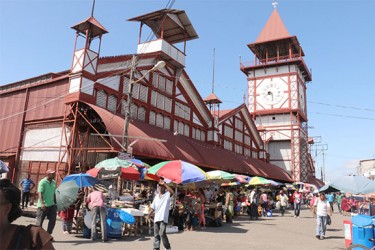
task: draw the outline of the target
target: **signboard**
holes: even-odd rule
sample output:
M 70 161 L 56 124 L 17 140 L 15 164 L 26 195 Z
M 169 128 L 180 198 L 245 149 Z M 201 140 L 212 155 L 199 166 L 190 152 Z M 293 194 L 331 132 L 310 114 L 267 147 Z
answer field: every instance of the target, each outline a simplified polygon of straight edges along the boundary
M 118 152 L 118 158 L 122 160 L 130 160 L 131 158 L 131 154 L 124 152 Z
M 105 179 L 113 179 L 118 178 L 121 174 L 121 169 L 118 169 L 114 170 L 101 170 L 98 174 L 98 178 L 102 180 Z

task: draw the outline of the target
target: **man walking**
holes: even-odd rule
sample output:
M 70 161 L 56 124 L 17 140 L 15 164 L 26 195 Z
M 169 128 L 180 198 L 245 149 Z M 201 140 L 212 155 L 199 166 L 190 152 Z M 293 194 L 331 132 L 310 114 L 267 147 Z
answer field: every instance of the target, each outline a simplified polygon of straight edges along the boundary
M 35 187 L 35 183 L 31 180 L 30 175 L 31 174 L 27 174 L 27 178 L 25 178 L 20 182 L 20 186 L 22 191 L 22 209 L 27 208 L 27 207 L 29 200 L 31 190 Z
M 49 169 L 46 171 L 47 176 L 40 181 L 38 185 L 38 197 L 39 197 L 37 206 L 36 219 L 36 225 L 42 227 L 43 221 L 47 217 L 49 221 L 48 223 L 47 232 L 51 235 L 55 226 L 57 213 L 56 201 L 55 197 L 56 183 L 54 179 L 55 177 L 55 170 Z
M 151 211 L 148 216 L 150 217 L 155 213 L 154 220 L 154 242 L 153 246 L 154 250 L 160 250 L 160 241 L 162 240 L 165 250 L 171 249 L 170 244 L 168 238 L 166 234 L 166 227 L 168 223 L 169 211 L 170 204 L 171 198 L 174 192 L 164 181 L 165 180 L 160 180 L 158 184 L 159 192 L 155 197 L 151 205 Z
M 86 203 L 91 211 L 92 211 L 92 221 L 91 234 L 91 238 L 94 242 L 97 238 L 96 225 L 96 220 L 98 214 L 100 216 L 102 241 L 105 242 L 107 241 L 107 222 L 106 224 L 107 219 L 105 205 L 103 194 L 102 192 L 98 191 L 93 188 L 91 188 L 91 192 L 86 199 Z
M 320 192 L 318 200 L 317 198 L 314 205 L 314 211 L 316 215 L 316 238 L 321 240 L 325 239 L 326 226 L 327 222 L 327 217 L 328 213 L 331 217 L 332 216 L 332 212 L 331 207 L 329 201 L 325 198 L 325 194 Z

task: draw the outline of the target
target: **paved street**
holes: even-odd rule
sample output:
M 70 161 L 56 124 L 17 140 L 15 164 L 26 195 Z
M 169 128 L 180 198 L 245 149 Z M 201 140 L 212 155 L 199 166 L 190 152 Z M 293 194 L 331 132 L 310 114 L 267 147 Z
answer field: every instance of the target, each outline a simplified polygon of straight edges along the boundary
M 291 210 L 282 218 L 279 213 L 274 213 L 274 217 L 268 218 L 263 218 L 257 221 L 250 221 L 247 216 L 241 216 L 235 220 L 233 224 L 225 224 L 221 227 L 215 228 L 211 227 L 204 230 L 186 232 L 170 234 L 168 236 L 170 240 L 172 249 L 176 250 L 205 249 L 219 250 L 238 249 L 286 249 L 290 250 L 313 249 L 345 249 L 343 226 L 343 220 L 351 218 L 334 213 L 332 217 L 332 225 L 328 226 L 327 237 L 325 240 L 319 240 L 315 238 L 315 220 L 311 215 L 309 210 L 303 208 L 300 218 L 294 218 Z M 88 249 L 92 250 L 99 249 L 137 249 L 141 250 L 152 249 L 153 238 L 147 235 L 133 237 L 125 236 L 121 240 L 111 239 L 107 243 L 95 242 L 77 235 L 63 235 L 60 221 L 58 221 L 55 228 L 53 235 L 55 239 L 54 245 L 56 249 Z M 23 217 L 16 221 L 16 223 L 23 224 L 31 224 L 35 223 L 35 218 Z M 48 221 L 45 221 L 44 227 L 46 228 Z

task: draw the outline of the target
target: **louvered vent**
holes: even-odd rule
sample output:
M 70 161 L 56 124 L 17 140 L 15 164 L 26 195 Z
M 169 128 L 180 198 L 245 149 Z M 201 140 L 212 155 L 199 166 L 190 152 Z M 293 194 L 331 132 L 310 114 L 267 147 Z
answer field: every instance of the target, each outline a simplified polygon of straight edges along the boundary
M 142 102 L 147 102 L 148 92 L 148 87 L 144 86 L 145 85 L 140 85 L 140 89 L 139 100 L 144 101 Z
M 114 113 L 116 112 L 117 104 L 117 100 L 116 96 L 112 95 L 109 95 L 108 100 L 108 110 Z
M 171 120 L 168 116 L 165 116 L 164 119 L 164 128 L 168 130 L 170 130 L 170 126 Z
M 171 80 L 167 79 L 166 80 L 166 92 L 170 95 L 172 95 L 173 89 L 173 82 Z
M 155 125 L 155 112 L 154 111 L 150 111 L 150 115 L 149 122 L 151 125 Z
M 163 116 L 162 114 L 157 114 L 156 119 L 156 126 L 161 127 L 159 128 L 163 128 L 164 121 Z
M 151 105 L 155 107 L 156 107 L 157 93 L 158 92 L 152 91 L 151 94 Z
M 146 115 L 146 109 L 143 107 L 139 107 L 138 110 L 138 119 L 142 121 L 145 121 Z
M 139 88 L 140 84 L 136 83 L 137 84 L 133 84 L 133 86 L 132 97 L 136 99 L 139 99 Z
M 123 83 L 123 92 L 124 94 L 128 94 L 129 92 L 129 78 L 125 77 L 124 76 Z
M 101 90 L 97 92 L 96 101 L 96 105 L 103 108 L 106 108 L 106 104 L 107 96 L 106 92 L 103 90 Z
M 164 108 L 165 108 L 164 110 L 170 113 L 172 112 L 172 100 L 170 98 L 166 97 L 165 96 L 164 103 Z

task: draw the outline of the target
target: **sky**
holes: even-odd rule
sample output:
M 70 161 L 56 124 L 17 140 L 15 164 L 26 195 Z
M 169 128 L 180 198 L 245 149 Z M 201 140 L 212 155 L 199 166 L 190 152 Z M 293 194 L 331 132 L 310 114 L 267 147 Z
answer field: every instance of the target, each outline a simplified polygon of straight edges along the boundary
M 279 0 L 277 9 L 290 35 L 296 35 L 305 52 L 305 61 L 312 74 L 313 81 L 307 84 L 307 104 L 309 135 L 317 141 L 312 151 L 318 179 L 322 168 L 328 181 L 342 175 L 355 174 L 360 160 L 375 159 L 375 0 L 305 0 L 283 1 Z M 186 71 L 203 98 L 211 93 L 213 77 L 213 51 L 215 48 L 215 68 L 214 72 L 215 93 L 223 102 L 221 109 L 232 109 L 242 104 L 247 85 L 246 77 L 240 70 L 240 61 L 245 62 L 253 61 L 254 57 L 247 44 L 254 43 L 273 11 L 272 0 L 147 0 L 96 0 L 94 16 L 109 32 L 102 38 L 101 56 L 111 56 L 136 53 L 140 23 L 127 21 L 127 19 L 164 8 L 171 5 L 175 9 L 184 9 L 200 38 L 187 42 Z M 51 72 L 59 72 L 70 68 L 75 37 L 75 32 L 70 27 L 82 21 L 91 15 L 92 0 L 0 0 L 0 86 Z

